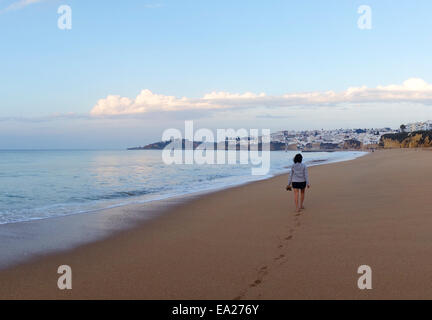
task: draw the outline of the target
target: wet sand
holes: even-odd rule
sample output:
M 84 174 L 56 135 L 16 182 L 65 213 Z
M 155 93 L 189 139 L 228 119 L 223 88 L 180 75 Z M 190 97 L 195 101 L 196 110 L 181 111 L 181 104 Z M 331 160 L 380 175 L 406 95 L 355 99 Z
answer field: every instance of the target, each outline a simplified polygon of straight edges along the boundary
M 65 299 L 70 298 L 129 299 L 363 299 L 432 298 L 432 152 L 428 150 L 397 150 L 377 151 L 353 161 L 310 167 L 310 173 L 312 188 L 307 191 L 305 209 L 299 215 L 294 212 L 292 193 L 285 190 L 287 179 L 285 175 L 201 196 L 195 199 L 171 206 L 159 217 L 143 222 L 137 222 L 135 227 L 102 240 L 83 245 L 64 252 L 41 256 L 31 261 L 0 272 L 0 298 Z M 66 264 L 73 268 L 73 290 L 60 291 L 57 287 L 57 266 Z M 357 267 L 368 264 L 372 269 L 373 290 L 359 290 L 357 286 Z M 137 216 L 146 206 L 133 206 Z M 127 207 L 113 210 L 133 210 Z

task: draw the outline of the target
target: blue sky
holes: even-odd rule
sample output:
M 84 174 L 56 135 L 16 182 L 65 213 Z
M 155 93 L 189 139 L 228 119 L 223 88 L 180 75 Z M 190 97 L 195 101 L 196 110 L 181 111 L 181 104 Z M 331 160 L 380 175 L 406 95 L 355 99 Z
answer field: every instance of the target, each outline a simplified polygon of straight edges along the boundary
M 432 64 L 429 59 L 432 48 L 432 2 L 427 0 L 407 1 L 351 1 L 337 0 L 315 1 L 230 1 L 136 0 L 114 1 L 0 0 L 0 34 L 1 38 L 0 63 L 0 148 L 57 148 L 67 146 L 77 148 L 107 147 L 118 148 L 159 140 L 164 129 L 182 126 L 182 120 L 194 119 L 197 125 L 211 128 L 240 127 L 265 127 L 274 130 L 283 129 L 396 126 L 404 122 L 432 119 L 431 102 Z M 72 30 L 57 29 L 57 8 L 64 3 L 72 8 Z M 372 30 L 359 30 L 357 7 L 368 4 L 372 10 Z M 349 87 L 374 89 L 384 87 L 379 93 L 366 89 L 353 98 L 343 94 Z M 314 93 L 322 95 L 329 90 L 341 96 L 324 95 L 318 100 L 308 96 L 297 100 L 297 94 Z M 404 94 L 390 97 L 388 92 L 396 92 Z M 424 82 L 414 81 L 403 84 L 410 79 L 420 79 Z M 221 94 L 209 97 L 213 91 Z

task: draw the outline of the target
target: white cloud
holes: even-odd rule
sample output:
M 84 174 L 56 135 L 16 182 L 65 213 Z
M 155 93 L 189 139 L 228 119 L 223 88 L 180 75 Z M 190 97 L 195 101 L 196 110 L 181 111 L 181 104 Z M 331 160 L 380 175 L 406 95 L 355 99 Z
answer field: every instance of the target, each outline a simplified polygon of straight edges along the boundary
M 219 99 L 217 100 L 230 99 L 253 99 L 266 97 L 266 93 L 257 94 L 259 95 L 252 93 L 248 92 L 243 94 L 234 94 L 226 92 L 211 92 L 213 93 L 205 94 L 202 99 L 210 100 L 214 100 Z
M 18 10 L 28 6 L 29 5 L 36 3 L 38 3 L 43 1 L 45 0 L 18 0 L 20 1 L 15 1 L 5 8 L 1 10 L 0 9 L 0 13 L 3 13 L 9 11 Z
M 169 96 L 156 94 L 147 89 L 141 91 L 139 95 L 134 100 L 126 97 L 121 97 L 117 95 L 110 95 L 103 99 L 100 99 L 91 111 L 91 115 L 115 115 L 138 114 L 153 111 L 175 111 L 195 109 L 212 109 L 217 108 L 217 105 L 211 104 L 209 102 L 190 99 L 185 97 L 181 98 L 177 98 L 173 96 Z
M 323 92 L 290 93 L 279 96 L 269 96 L 264 93 L 257 94 L 248 92 L 244 94 L 224 92 L 212 92 L 197 99 L 184 97 L 180 98 L 153 93 L 147 89 L 143 90 L 136 98 L 132 98 L 110 95 L 98 101 L 91 111 L 91 115 L 116 115 L 139 114 L 154 111 L 208 110 L 218 109 L 268 107 L 321 106 L 338 105 L 344 103 L 390 103 L 409 102 L 427 105 L 432 104 L 432 85 L 421 79 L 411 78 L 398 85 L 377 86 L 376 88 L 360 87 L 351 87 L 342 92 L 327 91 Z

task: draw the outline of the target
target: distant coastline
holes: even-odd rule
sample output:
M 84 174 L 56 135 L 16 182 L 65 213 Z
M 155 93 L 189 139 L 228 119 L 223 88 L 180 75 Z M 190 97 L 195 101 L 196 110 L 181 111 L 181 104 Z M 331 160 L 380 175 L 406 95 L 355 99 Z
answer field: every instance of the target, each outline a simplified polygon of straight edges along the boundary
M 362 149 L 362 145 L 359 141 L 353 140 L 347 140 L 342 146 L 337 144 L 329 143 L 321 143 L 317 145 L 312 145 L 300 148 L 295 145 L 291 145 L 276 141 L 271 141 L 269 151 L 292 151 L 315 152 L 324 152 L 347 151 L 357 151 Z M 126 149 L 132 151 L 135 150 L 164 150 L 172 141 L 160 141 L 143 146 L 131 147 Z M 204 143 L 206 147 L 211 148 L 214 150 L 229 150 L 229 145 L 227 142 L 217 143 L 207 143 L 194 141 L 192 145 L 194 150 L 196 149 Z M 185 151 L 188 140 L 182 139 L 180 148 L 180 140 L 173 149 L 181 149 Z M 235 144 L 236 150 L 242 150 L 242 145 L 238 140 Z M 257 143 L 258 150 L 262 150 L 262 143 Z M 243 146 L 244 150 L 250 150 L 250 146 L 248 143 L 247 148 Z

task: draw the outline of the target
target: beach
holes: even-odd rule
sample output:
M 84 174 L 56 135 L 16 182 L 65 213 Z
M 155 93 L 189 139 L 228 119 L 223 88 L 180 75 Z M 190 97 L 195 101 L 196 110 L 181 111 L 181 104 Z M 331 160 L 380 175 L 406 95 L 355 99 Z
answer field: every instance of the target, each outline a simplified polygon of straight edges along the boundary
M 287 174 L 199 196 L 161 208 L 156 218 L 140 221 L 128 228 L 103 239 L 82 245 L 70 250 L 42 255 L 22 264 L 0 271 L 0 299 L 286 299 L 432 299 L 432 211 L 432 169 L 432 152 L 428 149 L 395 149 L 378 151 L 354 160 L 309 167 L 312 188 L 307 191 L 305 209 L 299 215 L 295 212 L 292 193 L 285 190 Z M 73 290 L 58 290 L 57 285 L 57 268 L 61 265 L 70 265 L 73 276 Z M 371 266 L 373 286 L 372 290 L 360 290 L 357 285 L 358 275 L 357 270 L 360 265 Z M 122 210 L 146 210 L 144 204 L 110 209 L 120 214 Z

